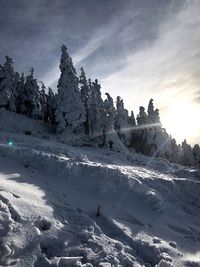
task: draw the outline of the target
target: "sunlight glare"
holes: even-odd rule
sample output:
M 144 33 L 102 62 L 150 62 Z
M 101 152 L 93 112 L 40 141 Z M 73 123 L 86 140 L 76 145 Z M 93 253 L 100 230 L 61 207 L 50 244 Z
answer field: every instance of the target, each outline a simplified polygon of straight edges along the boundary
M 173 136 L 171 137 L 176 138 L 178 143 L 180 143 L 185 139 L 189 142 L 191 142 L 196 139 L 198 131 L 199 130 L 197 114 L 199 114 L 199 112 L 198 108 L 195 104 L 191 103 L 186 103 L 182 102 L 184 103 L 179 103 L 169 106 L 167 110 L 163 115 L 162 123 L 164 128 L 166 128 L 169 133 Z

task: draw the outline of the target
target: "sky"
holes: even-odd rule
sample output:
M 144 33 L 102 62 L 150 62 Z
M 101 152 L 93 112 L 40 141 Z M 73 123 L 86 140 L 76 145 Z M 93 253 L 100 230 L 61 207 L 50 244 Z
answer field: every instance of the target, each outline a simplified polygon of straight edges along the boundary
M 154 98 L 154 106 L 160 110 L 161 121 L 164 128 L 180 143 L 185 137 L 190 144 L 200 143 L 200 44 L 200 0 L 194 0 L 53 0 L 0 0 L 1 7 L 0 12 L 0 63 L 2 64 L 6 53 L 14 59 L 16 70 L 27 74 L 32 66 L 35 68 L 35 74 L 39 81 L 43 81 L 46 85 L 52 87 L 56 92 L 59 70 L 60 48 L 62 44 L 66 45 L 79 75 L 80 67 L 84 67 L 87 77 L 93 79 L 98 78 L 102 88 L 102 97 L 107 91 L 114 99 L 119 95 L 123 98 L 126 109 L 133 110 L 136 116 L 141 105 L 147 108 L 150 98 Z

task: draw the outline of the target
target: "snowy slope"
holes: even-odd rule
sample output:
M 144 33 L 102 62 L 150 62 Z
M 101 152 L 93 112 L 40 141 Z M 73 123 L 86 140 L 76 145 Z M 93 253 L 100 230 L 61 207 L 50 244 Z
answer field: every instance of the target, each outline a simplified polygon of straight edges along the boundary
M 115 152 L 108 149 L 86 148 L 80 148 L 56 142 L 47 130 L 45 137 L 23 135 L 27 124 L 22 122 L 18 131 L 10 128 L 11 122 L 3 124 L 0 116 L 1 127 L 0 140 L 0 266 L 15 266 L 22 267 L 33 266 L 37 267 L 56 266 L 105 266 L 161 266 L 200 266 L 200 180 L 198 171 L 185 168 L 160 159 L 153 159 L 135 154 Z M 100 207 L 100 217 L 96 216 L 98 204 Z M 34 129 L 40 129 L 40 125 L 36 125 Z M 13 141 L 12 145 L 8 145 L 8 141 Z

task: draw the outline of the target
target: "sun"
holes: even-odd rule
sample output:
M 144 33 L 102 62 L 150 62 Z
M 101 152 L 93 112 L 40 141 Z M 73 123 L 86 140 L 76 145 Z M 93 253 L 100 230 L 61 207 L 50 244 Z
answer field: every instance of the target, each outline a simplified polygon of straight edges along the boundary
M 173 136 L 172 137 L 176 138 L 177 142 L 180 143 L 185 139 L 190 143 L 194 143 L 198 135 L 200 129 L 199 125 L 199 121 L 198 115 L 200 111 L 197 105 L 190 102 L 189 103 L 185 102 L 181 102 L 183 103 L 177 103 L 172 105 L 168 107 L 168 109 L 164 112 L 162 122 L 164 128 L 166 128 L 167 132 L 171 134 Z

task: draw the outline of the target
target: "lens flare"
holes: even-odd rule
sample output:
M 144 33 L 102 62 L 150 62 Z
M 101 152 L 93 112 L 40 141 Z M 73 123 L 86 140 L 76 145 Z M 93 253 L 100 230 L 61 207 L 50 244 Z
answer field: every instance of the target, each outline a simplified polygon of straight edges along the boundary
M 8 145 L 11 146 L 13 145 L 13 141 L 8 141 Z

